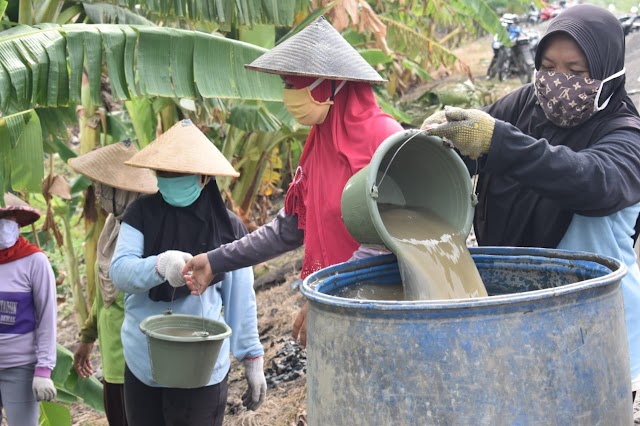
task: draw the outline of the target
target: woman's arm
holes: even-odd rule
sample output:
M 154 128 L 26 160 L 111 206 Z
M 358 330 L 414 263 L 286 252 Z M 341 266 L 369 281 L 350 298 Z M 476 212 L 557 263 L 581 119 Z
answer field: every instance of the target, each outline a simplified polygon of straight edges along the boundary
M 606 216 L 640 201 L 640 186 L 637 181 L 640 174 L 640 133 L 628 130 L 621 130 L 610 133 L 589 148 L 576 152 L 565 146 L 552 146 L 544 139 L 539 140 L 524 134 L 510 124 L 500 121 L 496 121 L 491 147 L 486 158 L 485 171 L 499 175 L 505 175 L 546 197 L 554 200 L 567 209 L 586 216 Z
M 298 228 L 297 215 L 287 216 L 282 208 L 273 221 L 260 227 L 256 230 L 233 242 L 221 246 L 207 253 L 211 268 L 214 273 L 221 273 L 231 271 L 250 266 L 269 260 L 282 254 L 300 247 L 304 241 L 304 232 Z
M 235 358 L 240 361 L 246 358 L 255 358 L 263 355 L 264 351 L 260 342 L 258 332 L 256 299 L 253 287 L 254 278 L 252 268 L 248 267 L 228 273 L 223 281 L 221 290 L 224 308 L 224 315 L 225 321 L 231 328 L 233 332 L 230 338 L 230 349 Z
M 113 284 L 124 292 L 133 294 L 142 293 L 164 282 L 165 278 L 161 277 L 156 270 L 157 256 L 150 256 L 143 258 L 144 237 L 142 233 L 133 227 L 124 222 L 122 222 L 115 251 L 111 261 L 110 274 Z
M 34 261 L 30 279 L 32 284 L 33 292 L 33 297 L 36 319 L 35 339 L 36 359 L 37 357 L 36 370 L 34 375 L 49 378 L 52 371 L 56 363 L 56 323 L 57 309 L 55 279 L 54 274 L 48 259 L 44 253 L 38 253 L 31 255 L 34 256 Z

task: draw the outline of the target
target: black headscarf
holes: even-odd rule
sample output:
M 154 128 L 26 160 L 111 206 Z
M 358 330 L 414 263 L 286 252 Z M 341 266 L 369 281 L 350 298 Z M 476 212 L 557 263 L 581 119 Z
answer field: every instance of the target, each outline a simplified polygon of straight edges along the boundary
M 144 196 L 133 202 L 127 209 L 123 217 L 123 221 L 141 232 L 144 236 L 143 257 L 156 255 L 168 250 L 180 250 L 194 255 L 206 252 L 243 236 L 246 231 L 240 222 L 234 226 L 220 194 L 216 182 L 212 179 L 203 189 L 197 200 L 188 207 L 176 207 L 167 203 L 160 193 Z M 149 299 L 156 301 L 167 301 L 187 296 L 190 292 L 186 286 L 174 289 L 167 281 L 149 290 Z M 225 274 L 215 274 L 212 283 L 222 280 Z
M 565 209 L 552 200 L 524 187 L 509 177 L 481 173 L 478 185 L 479 199 L 474 223 L 479 245 L 523 246 L 555 248 L 565 234 L 574 213 Z M 637 111 L 625 90 L 625 75 L 605 83 L 600 99 L 600 105 L 612 94 L 609 105 L 581 125 L 571 128 L 560 128 L 547 119 L 535 96 L 533 84 L 528 85 L 506 96 L 485 110 L 493 117 L 511 123 L 524 133 L 538 139 L 545 139 L 552 145 L 564 145 L 575 151 L 585 150 L 611 131 L 627 129 L 636 131 L 640 126 L 640 119 Z M 593 5 L 577 5 L 564 11 L 551 22 L 537 49 L 535 63 L 539 70 L 542 54 L 552 35 L 561 32 L 569 35 L 575 40 L 585 54 L 589 67 L 590 77 L 603 80 L 624 68 L 625 42 L 622 28 L 615 16 L 604 9 Z

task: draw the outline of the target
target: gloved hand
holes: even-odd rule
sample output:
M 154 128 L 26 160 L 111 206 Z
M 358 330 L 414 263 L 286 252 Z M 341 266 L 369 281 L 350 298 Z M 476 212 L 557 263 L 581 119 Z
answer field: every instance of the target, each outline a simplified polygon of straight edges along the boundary
M 488 114 L 480 110 L 472 109 L 465 109 L 453 107 L 445 110 L 446 123 L 430 128 L 423 123 L 423 127 L 429 135 L 438 136 L 450 140 L 462 155 L 468 156 L 472 159 L 476 159 L 481 155 L 486 154 L 489 150 L 493 134 L 495 123 L 495 119 Z
M 425 119 L 420 129 L 427 130 L 447 122 L 444 110 L 440 110 Z
M 51 401 L 56 397 L 57 393 L 56 389 L 52 380 L 49 378 L 38 376 L 34 376 L 32 386 L 32 390 L 37 401 L 43 401 L 41 400 Z
M 157 256 L 156 271 L 169 282 L 170 285 L 174 287 L 180 287 L 186 284 L 182 271 L 187 262 L 193 257 L 191 254 L 185 252 L 174 250 L 169 250 L 161 253 Z
M 267 386 L 263 368 L 263 358 L 262 356 L 252 359 L 247 359 L 243 360 L 245 371 L 245 377 L 249 386 L 242 397 L 243 403 L 244 406 L 253 411 L 257 410 L 264 401 L 266 396 Z

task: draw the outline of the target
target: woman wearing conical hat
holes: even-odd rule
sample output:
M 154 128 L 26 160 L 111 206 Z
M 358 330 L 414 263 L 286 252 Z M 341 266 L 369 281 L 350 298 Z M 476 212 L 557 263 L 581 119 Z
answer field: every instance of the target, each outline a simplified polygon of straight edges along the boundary
M 123 213 L 128 205 L 143 194 L 157 193 L 156 176 L 150 170 L 124 165 L 138 151 L 129 139 L 122 142 L 102 147 L 80 156 L 69 159 L 68 163 L 73 170 L 91 179 L 96 189 L 96 194 L 99 204 L 108 214 L 97 244 L 96 279 L 96 286 L 99 290 L 93 303 L 90 314 L 79 333 L 80 342 L 74 353 L 74 368 L 80 377 L 90 377 L 93 373 L 90 357 L 95 341 L 99 340 L 103 381 L 103 393 L 105 413 L 110 426 L 127 425 L 124 403 L 124 356 L 120 334 L 124 316 L 124 294 L 114 286 L 109 273 L 110 262 L 115 249 Z
M 39 248 L 20 236 L 19 228 L 32 224 L 40 218 L 40 213 L 15 195 L 8 193 L 3 195 L 5 207 L 0 207 L 0 424 L 4 408 L 9 425 L 37 426 L 39 417 L 39 401 L 55 399 L 56 390 L 50 375 L 56 363 L 56 293 L 54 273 L 47 257 Z
M 111 278 L 116 287 L 125 293 L 125 316 L 121 333 L 125 359 L 124 387 L 128 425 L 222 425 L 227 396 L 227 378 L 230 366 L 229 352 L 244 364 L 248 389 L 243 402 L 249 409 L 256 410 L 266 396 L 266 382 L 263 371 L 263 350 L 258 336 L 256 307 L 252 268 L 244 268 L 212 277 L 210 285 L 201 292 L 201 298 L 190 294 L 181 271 L 193 254 L 213 249 L 242 237 L 247 231 L 239 218 L 226 208 L 213 176 L 239 176 L 229 162 L 190 120 L 182 120 L 131 158 L 125 164 L 155 170 L 159 193 L 143 196 L 133 202 L 125 211 L 110 269 Z M 141 321 L 150 316 L 168 312 L 197 315 L 224 322 L 233 330 L 231 338 L 225 339 L 207 385 L 199 388 L 187 389 L 170 388 L 154 381 L 146 338 L 139 328 Z M 176 366 L 184 360 L 175 359 Z
M 386 82 L 377 73 L 323 17 L 251 63 L 247 68 L 281 75 L 285 85 L 283 100 L 286 107 L 297 121 L 312 128 L 303 150 L 294 180 L 287 193 L 285 207 L 272 222 L 260 228 L 241 240 L 195 257 L 187 265 L 185 271 L 192 271 L 192 276 L 187 278 L 188 284 L 194 290 L 206 288 L 213 274 L 259 263 L 305 244 L 304 260 L 301 274 L 302 278 L 319 269 L 349 260 L 360 247 L 348 232 L 341 218 L 340 205 L 342 191 L 348 179 L 367 164 L 381 142 L 403 128 L 392 117 L 383 113 L 377 104 L 371 85 Z M 294 324 L 293 334 L 306 344 L 306 304 Z

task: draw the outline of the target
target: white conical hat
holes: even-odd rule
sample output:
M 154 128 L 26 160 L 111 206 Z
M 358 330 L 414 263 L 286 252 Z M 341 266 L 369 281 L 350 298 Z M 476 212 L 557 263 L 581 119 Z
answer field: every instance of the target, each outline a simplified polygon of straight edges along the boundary
M 158 191 L 156 178 L 150 170 L 137 168 L 126 165 L 125 162 L 133 157 L 139 151 L 129 139 L 125 141 L 99 148 L 77 157 L 69 159 L 68 164 L 73 170 L 86 176 L 92 180 L 116 188 L 132 192 L 147 193 L 154 193 Z
M 338 80 L 344 80 L 374 83 L 382 83 L 387 82 L 377 72 L 340 34 L 335 28 L 328 23 L 324 17 L 321 17 L 299 32 L 245 66 L 249 69 L 273 74 L 305 76 Z
M 188 118 L 177 123 L 125 163 L 128 165 L 162 171 L 189 174 L 197 174 L 213 176 L 229 176 L 236 177 L 240 175 L 216 147 Z

